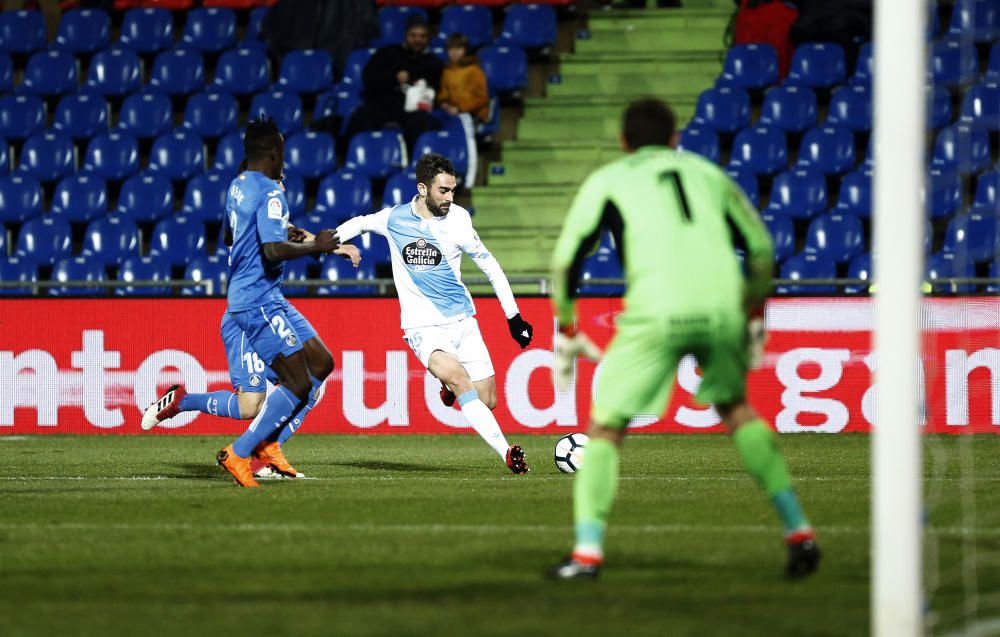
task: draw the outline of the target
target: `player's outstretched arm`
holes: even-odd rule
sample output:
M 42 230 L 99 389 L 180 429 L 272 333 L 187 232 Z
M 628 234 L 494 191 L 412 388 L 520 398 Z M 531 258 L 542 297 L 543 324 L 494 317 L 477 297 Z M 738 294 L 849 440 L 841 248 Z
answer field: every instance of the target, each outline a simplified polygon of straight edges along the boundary
M 332 253 L 349 259 L 355 268 L 359 267 L 361 260 L 360 250 L 355 246 L 351 244 L 345 244 L 343 243 Z
M 298 243 L 287 241 L 264 243 L 262 247 L 265 257 L 271 262 L 279 262 L 312 255 L 333 253 L 339 246 L 340 242 L 335 230 L 325 229 L 316 234 L 313 240 Z

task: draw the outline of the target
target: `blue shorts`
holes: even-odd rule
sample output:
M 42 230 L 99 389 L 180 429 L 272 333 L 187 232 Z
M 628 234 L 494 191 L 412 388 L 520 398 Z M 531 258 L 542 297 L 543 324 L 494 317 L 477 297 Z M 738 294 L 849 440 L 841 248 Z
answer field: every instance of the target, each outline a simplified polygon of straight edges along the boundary
M 302 349 L 303 343 L 319 335 L 301 314 L 284 299 L 274 301 L 268 301 L 263 305 L 253 309 L 230 314 L 236 324 L 245 334 L 252 348 L 263 360 L 266 365 L 270 366 L 278 355 L 289 357 Z
M 237 391 L 256 393 L 265 392 L 269 380 L 273 385 L 278 383 L 277 375 L 252 348 L 245 334 L 235 322 L 230 314 L 226 313 L 223 317 L 221 325 L 221 334 L 226 352 L 230 375 L 233 388 Z

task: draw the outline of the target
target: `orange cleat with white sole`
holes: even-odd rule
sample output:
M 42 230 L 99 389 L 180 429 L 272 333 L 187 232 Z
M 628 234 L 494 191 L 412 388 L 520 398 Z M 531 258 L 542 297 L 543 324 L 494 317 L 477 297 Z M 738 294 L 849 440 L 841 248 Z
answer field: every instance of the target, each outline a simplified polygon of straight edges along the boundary
M 284 455 L 279 443 L 275 441 L 263 441 L 257 445 L 252 454 L 253 457 L 259 460 L 274 471 L 284 477 L 295 478 L 303 478 L 306 476 L 295 469 L 290 463 Z
M 228 445 L 218 453 L 216 459 L 218 464 L 228 471 L 235 479 L 240 486 L 251 488 L 255 488 L 260 486 L 252 474 L 249 458 L 241 458 L 235 453 L 232 445 Z

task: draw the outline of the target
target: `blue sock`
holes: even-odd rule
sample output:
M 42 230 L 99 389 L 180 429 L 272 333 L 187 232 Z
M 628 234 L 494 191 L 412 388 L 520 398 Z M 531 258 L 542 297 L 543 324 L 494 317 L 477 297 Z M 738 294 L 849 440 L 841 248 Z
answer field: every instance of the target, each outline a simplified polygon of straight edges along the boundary
M 792 488 L 786 488 L 773 496 L 772 500 L 781 520 L 786 534 L 805 528 L 810 527 L 809 523 L 802 510 L 795 492 Z
M 259 419 L 253 422 L 248 430 L 233 443 L 233 448 L 236 455 L 242 458 L 248 458 L 252 453 L 253 449 L 275 431 L 291 420 L 296 411 L 298 411 L 304 402 L 284 386 L 279 386 L 268 398 L 264 405 L 264 411 Z
M 294 434 L 304 421 L 307 415 L 320 399 L 323 382 L 314 377 L 310 376 L 313 388 L 310 393 L 309 399 L 301 410 L 281 429 L 276 438 L 278 444 L 284 444 Z
M 241 419 L 238 396 L 234 392 L 223 390 L 215 392 L 185 395 L 181 400 L 179 405 L 180 411 L 190 411 L 195 410 L 210 415 L 236 419 Z

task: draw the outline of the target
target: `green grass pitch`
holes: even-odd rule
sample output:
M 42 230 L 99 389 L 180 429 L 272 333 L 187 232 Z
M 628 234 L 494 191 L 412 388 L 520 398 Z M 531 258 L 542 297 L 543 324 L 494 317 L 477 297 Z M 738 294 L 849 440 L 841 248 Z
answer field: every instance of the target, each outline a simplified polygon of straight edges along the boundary
M 154 436 L 0 437 L 0 633 L 6 637 L 46 635 L 527 635 L 864 635 L 869 627 L 869 438 L 865 436 L 783 436 L 780 441 L 826 556 L 819 573 L 805 582 L 787 582 L 780 576 L 785 555 L 775 514 L 743 470 L 727 437 L 639 435 L 627 439 L 622 465 L 623 475 L 608 537 L 606 568 L 598 582 L 554 583 L 541 579 L 541 570 L 566 553 L 571 543 L 571 478 L 558 473 L 550 459 L 555 436 L 520 437 L 533 469 L 528 476 L 513 476 L 475 436 L 299 436 L 286 446 L 290 459 L 312 479 L 265 482 L 260 490 L 240 490 L 213 462 L 223 438 Z M 936 437 L 927 443 L 928 544 L 932 547 L 930 617 L 940 628 L 970 621 L 967 591 L 970 567 L 980 594 L 1000 590 L 998 526 L 1000 439 Z M 966 516 L 971 495 L 978 516 Z M 980 557 L 969 559 L 970 540 Z

